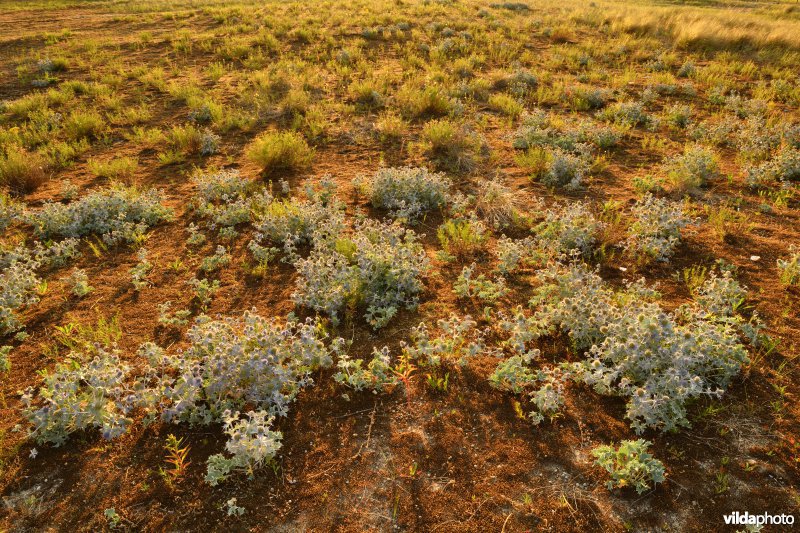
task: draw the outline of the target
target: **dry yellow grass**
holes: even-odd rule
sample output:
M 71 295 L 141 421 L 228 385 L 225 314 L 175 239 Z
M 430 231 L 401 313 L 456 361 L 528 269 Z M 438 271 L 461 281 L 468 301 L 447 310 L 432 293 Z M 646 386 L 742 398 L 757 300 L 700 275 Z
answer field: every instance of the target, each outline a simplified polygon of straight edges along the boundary
M 679 47 L 696 48 L 725 49 L 733 47 L 757 48 L 778 46 L 793 48 L 800 48 L 800 20 L 779 20 L 775 18 L 768 18 L 762 13 L 734 7 L 724 11 L 718 9 L 675 7 L 623 7 L 610 4 L 608 8 L 607 17 L 613 28 L 640 34 L 669 36 Z

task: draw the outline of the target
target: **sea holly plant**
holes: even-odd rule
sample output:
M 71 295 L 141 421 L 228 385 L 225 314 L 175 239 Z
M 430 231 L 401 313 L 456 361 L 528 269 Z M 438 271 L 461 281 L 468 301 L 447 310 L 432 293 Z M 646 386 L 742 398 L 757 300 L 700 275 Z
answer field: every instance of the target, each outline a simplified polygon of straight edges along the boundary
M 365 308 L 365 317 L 368 323 L 377 329 L 386 325 L 400 308 L 414 309 L 418 302 L 418 295 L 423 289 L 422 277 L 427 271 L 429 264 L 423 248 L 414 232 L 397 224 L 381 223 L 369 220 L 365 220 L 357 223 L 352 233 L 332 241 L 318 241 L 308 258 L 298 260 L 295 264 L 299 274 L 297 288 L 292 297 L 297 304 L 325 313 L 337 323 L 343 310 L 361 307 Z
M 218 291 L 220 289 L 221 285 L 219 280 L 210 280 L 207 278 L 199 279 L 195 277 L 185 282 L 193 288 L 195 302 L 199 303 L 201 309 L 206 310 L 210 304 L 214 296 Z
M 81 362 L 82 356 L 76 353 L 59 365 L 51 372 L 43 372 L 44 384 L 39 387 L 38 394 L 34 400 L 34 388 L 28 387 L 22 397 L 24 412 L 32 427 L 29 435 L 39 444 L 50 443 L 56 446 L 64 444 L 71 433 L 90 428 L 98 428 L 105 439 L 114 438 L 124 433 L 132 422 L 130 413 L 137 403 L 135 391 L 126 382 L 131 368 L 120 360 L 119 354 L 97 347 L 98 355 L 89 362 Z
M 588 205 L 582 202 L 576 202 L 562 206 L 557 206 L 546 211 L 544 219 L 534 229 L 539 249 L 553 252 L 550 255 L 579 253 L 585 256 L 591 253 L 595 245 L 598 235 L 604 224 L 595 218 Z
M 800 181 L 800 151 L 799 147 L 786 147 L 769 160 L 748 169 L 748 173 L 746 177 L 746 181 L 749 186 L 753 188 L 764 188 L 774 185 L 782 185 L 788 188 L 789 184 Z
M 443 174 L 430 172 L 424 168 L 401 167 L 403 168 L 381 168 L 371 177 L 360 177 L 357 183 L 357 189 L 368 198 L 373 207 L 386 210 L 392 218 L 401 219 L 413 224 L 427 212 L 445 206 L 449 199 L 450 182 Z
M 699 306 L 684 307 L 673 314 L 664 311 L 654 300 L 657 294 L 640 283 L 629 284 L 624 290 L 613 290 L 597 275 L 580 262 L 568 265 L 553 265 L 536 273 L 541 282 L 531 303 L 536 312 L 520 326 L 528 329 L 528 340 L 561 331 L 568 334 L 576 350 L 584 353 L 584 360 L 570 365 L 569 371 L 572 379 L 589 385 L 602 394 L 623 396 L 627 401 L 627 416 L 637 433 L 653 427 L 668 432 L 688 425 L 687 403 L 694 398 L 721 396 L 730 382 L 748 361 L 747 353 L 737 334 L 737 322 L 721 320 Z
M 552 419 L 557 416 L 564 402 L 563 389 L 568 374 L 557 368 L 533 369 L 530 364 L 540 356 L 540 350 L 530 347 L 529 343 L 536 337 L 530 334 L 530 320 L 518 309 L 513 317 L 503 317 L 500 324 L 501 328 L 511 332 L 509 339 L 502 344 L 514 354 L 499 362 L 495 369 L 489 377 L 489 383 L 494 388 L 516 394 L 527 394 L 534 408 L 528 416 L 534 425 L 538 425 L 547 417 Z
M 433 334 L 425 322 L 421 322 L 418 326 L 412 328 L 409 342 L 402 342 L 403 355 L 411 360 L 418 361 L 429 367 L 436 367 L 455 364 L 459 366 L 465 366 L 471 358 L 489 352 L 484 340 L 487 331 L 478 328 L 475 320 L 469 315 L 461 316 L 453 314 L 437 321 L 438 334 Z
M 251 221 L 251 211 L 258 206 L 272 201 L 272 195 L 264 188 L 259 190 L 248 180 L 240 176 L 238 170 L 224 170 L 216 172 L 200 173 L 193 178 L 197 191 L 189 206 L 197 216 L 208 221 L 210 229 L 219 229 L 221 236 L 229 235 L 235 235 L 234 226 Z
M 42 282 L 37 272 L 42 263 L 27 252 L 14 257 L 7 256 L 2 258 L 3 266 L 0 270 L 0 333 L 4 334 L 19 330 L 24 325 L 18 313 L 20 309 L 38 302 L 39 296 L 36 291 Z
M 140 248 L 137 252 L 138 263 L 131 268 L 129 272 L 131 277 L 131 281 L 136 292 L 138 292 L 151 285 L 147 277 L 153 268 L 153 264 L 148 259 L 148 250 L 145 248 Z
M 119 185 L 114 185 L 107 188 L 97 190 L 69 204 L 47 203 L 38 211 L 27 213 L 25 217 L 26 221 L 40 238 L 49 239 L 72 237 L 77 238 L 89 235 L 98 235 L 109 245 L 117 244 L 121 242 L 137 242 L 148 228 L 164 221 L 171 220 L 173 215 L 170 209 L 162 205 L 163 198 L 160 192 L 153 189 L 145 191 Z
M 453 289 L 456 295 L 460 298 L 474 298 L 482 302 L 490 303 L 494 303 L 508 292 L 505 282 L 505 280 L 502 276 L 493 281 L 489 279 L 483 274 L 475 275 L 477 264 L 473 263 L 469 266 L 465 266 L 454 284 Z
M 180 309 L 173 312 L 171 310 L 172 304 L 171 300 L 158 305 L 159 313 L 159 317 L 158 322 L 167 326 L 173 326 L 180 327 L 188 325 L 191 314 L 191 311 L 187 309 Z
M 39 274 L 41 270 L 48 268 L 59 268 L 79 255 L 76 239 L 66 239 L 59 242 L 52 242 L 45 245 L 36 241 L 30 246 L 21 244 L 11 248 L 0 250 L 0 334 L 18 331 L 23 325 L 18 313 L 21 309 L 38 302 L 47 285 Z
M 513 239 L 503 236 L 501 236 L 496 243 L 497 264 L 496 268 L 499 273 L 505 276 L 515 274 L 524 268 L 544 263 L 548 257 L 547 251 L 542 249 L 537 244 L 535 237 L 528 237 L 521 239 Z
M 607 445 L 597 446 L 591 453 L 596 459 L 595 463 L 605 469 L 611 478 L 606 484 L 609 489 L 629 487 L 634 488 L 639 495 L 665 480 L 665 469 L 663 463 L 647 452 L 651 444 L 644 440 L 640 439 L 635 441 L 627 440 L 620 443 L 618 447 Z
M 225 246 L 218 245 L 215 250 L 214 254 L 207 256 L 202 259 L 199 267 L 201 271 L 208 273 L 217 271 L 221 268 L 230 264 L 232 257 Z
M 648 193 L 633 208 L 634 222 L 628 230 L 628 237 L 625 244 L 627 250 L 644 257 L 667 262 L 680 242 L 681 230 L 692 222 L 691 218 L 685 214 L 682 205 L 657 198 Z
M 215 486 L 229 477 L 232 472 L 243 472 L 252 478 L 257 470 L 270 463 L 282 446 L 282 433 L 271 429 L 275 417 L 264 411 L 249 411 L 243 419 L 238 411 L 234 412 L 226 411 L 221 415 L 224 422 L 224 430 L 228 438 L 225 449 L 228 454 L 216 454 L 208 457 L 206 480 L 211 486 Z
M 373 348 L 372 359 L 365 365 L 364 359 L 352 359 L 343 353 L 337 362 L 337 371 L 333 377 L 335 382 L 345 385 L 357 391 L 366 389 L 375 393 L 383 391 L 398 384 L 398 378 L 392 369 L 390 356 L 388 347 L 384 347 L 380 350 Z
M 186 421 L 195 424 L 208 424 L 219 420 L 226 410 L 236 411 L 251 406 L 277 416 L 286 416 L 289 406 L 301 389 L 311 384 L 310 374 L 319 368 L 332 366 L 334 356 L 342 352 L 345 340 L 337 338 L 328 347 L 323 341 L 326 337 L 321 324 L 310 319 L 305 322 L 270 320 L 246 311 L 242 319 L 213 320 L 205 316 L 198 317 L 187 335 L 190 344 L 187 350 L 170 354 L 149 342 L 142 346 L 141 353 L 150 363 L 149 404 L 157 404 L 161 418 L 168 422 Z
M 297 246 L 329 239 L 339 234 L 345 227 L 342 205 L 333 196 L 328 187 L 329 194 L 316 194 L 310 187 L 307 191 L 308 199 L 303 199 L 296 197 L 275 199 L 258 207 L 254 212 L 254 225 L 257 231 L 255 241 L 259 244 L 264 241 L 274 244 Z
M 31 424 L 30 435 L 39 443 L 64 444 L 71 433 L 94 427 L 100 429 L 104 438 L 111 439 L 124 433 L 132 423 L 131 413 L 135 409 L 145 409 L 147 422 L 157 418 L 169 423 L 186 422 L 205 425 L 222 422 L 229 438 L 226 448 L 229 455 L 217 454 L 209 458 L 207 480 L 212 484 L 218 483 L 236 470 L 250 474 L 270 461 L 280 447 L 281 434 L 270 429 L 275 416 L 286 416 L 289 406 L 301 389 L 313 383 L 310 374 L 320 368 L 332 366 L 334 357 L 341 357 L 345 341 L 339 337 L 327 345 L 323 342 L 327 336 L 321 323 L 310 319 L 305 322 L 269 320 L 247 312 L 241 319 L 213 320 L 205 316 L 198 317 L 188 333 L 189 349 L 171 354 L 153 343 L 142 344 L 137 355 L 147 363 L 144 372 L 133 378 L 130 366 L 122 362 L 116 352 L 96 346 L 96 356 L 87 363 L 84 355 L 74 352 L 51 372 L 43 372 L 44 382 L 37 391 L 29 386 L 22 398 L 25 414 Z M 245 407 L 254 408 L 243 419 L 238 412 Z
M 70 276 L 64 279 L 70 287 L 73 294 L 78 297 L 84 297 L 95 289 L 89 285 L 88 274 L 82 269 L 74 269 Z
M 19 220 L 23 213 L 23 204 L 13 200 L 4 192 L 0 191 L 0 231 L 4 231 Z

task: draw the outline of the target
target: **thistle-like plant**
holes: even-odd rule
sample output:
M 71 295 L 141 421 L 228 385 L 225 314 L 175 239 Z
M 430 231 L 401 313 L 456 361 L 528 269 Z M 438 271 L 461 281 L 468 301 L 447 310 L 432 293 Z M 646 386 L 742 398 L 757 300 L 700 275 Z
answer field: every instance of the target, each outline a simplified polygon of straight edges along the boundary
M 617 448 L 609 445 L 598 446 L 591 453 L 596 459 L 596 464 L 604 468 L 611 478 L 607 483 L 609 490 L 616 488 L 633 487 L 639 495 L 665 480 L 665 469 L 662 462 L 654 458 L 647 450 L 652 443 L 640 439 L 636 441 L 622 441 Z

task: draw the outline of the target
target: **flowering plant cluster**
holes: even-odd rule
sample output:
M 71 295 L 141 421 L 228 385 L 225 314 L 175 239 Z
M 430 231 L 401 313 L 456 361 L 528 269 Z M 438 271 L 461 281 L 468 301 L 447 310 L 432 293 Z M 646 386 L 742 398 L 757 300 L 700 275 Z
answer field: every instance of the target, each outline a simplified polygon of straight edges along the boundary
M 143 345 L 142 353 L 151 363 L 150 379 L 157 384 L 150 389 L 151 403 L 158 405 L 161 416 L 167 422 L 187 421 L 194 424 L 207 424 L 218 421 L 226 410 L 234 411 L 250 406 L 277 416 L 286 416 L 288 407 L 303 387 L 312 384 L 310 374 L 319 368 L 331 366 L 333 356 L 341 351 L 344 340 L 337 339 L 328 347 L 322 341 L 326 337 L 320 324 L 310 319 L 303 323 L 291 321 L 283 323 L 246 312 L 242 319 L 213 320 L 204 316 L 199 317 L 187 334 L 190 345 L 186 351 L 169 354 L 152 344 Z
M 318 192 L 308 188 L 306 192 L 310 199 L 291 198 L 275 199 L 256 210 L 254 226 L 258 232 L 248 246 L 260 263 L 265 264 L 279 252 L 277 248 L 265 246 L 262 242 L 282 245 L 287 262 L 295 262 L 301 257 L 296 253 L 297 246 L 326 242 L 336 238 L 345 229 L 345 219 L 342 205 L 333 198 L 331 189 L 323 187 L 322 191 Z
M 171 354 L 151 342 L 143 344 L 137 353 L 146 363 L 146 369 L 135 379 L 130 377 L 131 367 L 120 360 L 118 353 L 98 346 L 96 357 L 85 364 L 86 355 L 74 352 L 51 373 L 44 373 L 44 383 L 36 393 L 31 387 L 23 395 L 26 416 L 32 425 L 31 435 L 39 443 L 63 444 L 71 433 L 93 427 L 99 428 L 105 438 L 112 439 L 124 433 L 132 422 L 131 411 L 142 407 L 148 414 L 146 421 L 158 417 L 169 423 L 186 422 L 205 425 L 222 421 L 229 439 L 226 448 L 229 455 L 219 454 L 209 457 L 207 479 L 212 485 L 222 481 L 234 470 L 251 473 L 271 460 L 280 447 L 281 434 L 270 430 L 274 416 L 287 416 L 289 405 L 303 388 L 313 383 L 310 374 L 320 368 L 332 366 L 334 356 L 341 356 L 345 340 L 338 338 L 324 344 L 327 335 L 320 322 L 308 318 L 306 322 L 270 320 L 246 312 L 242 319 L 213 320 L 201 315 L 187 334 L 189 345 L 187 350 Z M 239 410 L 252 407 L 245 420 L 239 417 Z
M 749 168 L 746 181 L 749 186 L 755 188 L 762 188 L 772 184 L 782 184 L 787 185 L 791 182 L 795 182 L 800 181 L 800 149 L 792 147 L 787 147 L 782 150 L 772 158 L 758 166 Z
M 209 220 L 211 228 L 230 228 L 249 221 L 251 214 L 252 204 L 263 199 L 272 197 L 265 190 L 251 199 L 250 193 L 253 188 L 248 180 L 240 176 L 238 170 L 224 170 L 220 172 L 200 174 L 193 179 L 198 192 L 190 205 L 199 217 Z
M 474 298 L 482 302 L 493 303 L 505 295 L 508 291 L 505 280 L 502 276 L 498 277 L 494 281 L 489 279 L 483 274 L 475 275 L 477 264 L 473 263 L 469 266 L 465 266 L 454 284 L 453 289 L 456 295 L 461 298 Z
M 442 207 L 448 202 L 450 182 L 443 174 L 430 172 L 424 168 L 401 167 L 403 168 L 381 168 L 373 176 L 360 178 L 357 185 L 360 191 L 368 197 L 370 202 L 375 208 L 387 210 L 392 218 L 401 219 L 414 223 L 428 211 Z
M 347 238 L 318 242 L 307 259 L 299 259 L 295 264 L 299 274 L 297 288 L 293 295 L 296 303 L 325 313 L 336 320 L 346 307 L 364 306 L 366 310 L 365 318 L 375 328 L 383 327 L 397 312 L 400 307 L 411 309 L 416 307 L 418 295 L 423 289 L 422 277 L 428 269 L 428 260 L 422 247 L 413 231 L 394 224 L 365 220 L 356 224 L 353 232 Z
M 680 241 L 680 231 L 692 222 L 691 218 L 684 213 L 682 205 L 657 198 L 648 193 L 632 209 L 635 220 L 628 231 L 628 237 L 625 244 L 626 249 L 659 261 L 668 261 Z
M 208 457 L 206 480 L 211 486 L 215 486 L 229 477 L 232 471 L 243 471 L 251 478 L 256 471 L 270 462 L 281 448 L 282 433 L 271 429 L 275 417 L 263 411 L 250 411 L 244 416 L 248 418 L 241 418 L 238 411 L 233 413 L 226 411 L 222 416 L 224 423 L 224 430 L 228 438 L 224 449 L 231 455 L 217 454 Z
M 48 239 L 70 237 L 78 238 L 87 235 L 99 235 L 108 244 L 117 244 L 121 242 L 135 242 L 150 227 L 172 218 L 172 211 L 162 205 L 162 196 L 157 190 L 140 191 L 133 187 L 115 185 L 108 188 L 98 190 L 70 204 L 48 203 L 38 211 L 27 213 L 25 218 L 39 237 Z
M 439 331 L 439 335 L 433 335 L 426 324 L 422 322 L 411 330 L 410 342 L 402 342 L 403 355 L 431 367 L 438 367 L 442 365 L 455 363 L 459 366 L 465 366 L 470 359 L 488 351 L 487 347 L 484 341 L 487 331 L 477 327 L 477 323 L 468 315 L 461 317 L 453 314 L 447 318 L 438 320 L 437 324 Z
M 53 268 L 61 266 L 79 255 L 76 239 L 64 239 L 66 240 L 45 245 L 35 242 L 30 248 L 22 244 L 15 247 L 0 251 L 0 334 L 18 331 L 23 325 L 17 311 L 27 306 L 37 303 L 39 299 L 37 292 L 44 283 L 38 272 L 45 268 Z
M 25 414 L 32 425 L 30 434 L 39 444 L 50 443 L 56 446 L 64 444 L 71 433 L 93 427 L 100 429 L 104 438 L 111 439 L 124 433 L 132 421 L 128 414 L 136 404 L 136 392 L 125 383 L 131 367 L 121 361 L 118 354 L 99 348 L 97 356 L 87 363 L 81 362 L 82 356 L 78 354 L 57 365 L 53 372 L 43 372 L 44 383 L 38 390 L 38 402 L 34 402 L 34 389 L 29 387 L 22 396 Z
M 548 250 L 556 254 L 570 254 L 575 252 L 585 255 L 592 253 L 599 231 L 605 226 L 594 217 L 588 205 L 582 202 L 576 202 L 560 207 L 556 207 L 545 212 L 544 220 L 537 225 L 534 229 L 540 250 Z
M 702 396 L 720 396 L 748 358 L 732 323 L 713 319 L 701 307 L 693 307 L 674 314 L 667 313 L 657 304 L 651 301 L 656 295 L 641 284 L 629 284 L 625 290 L 615 291 L 604 284 L 599 276 L 582 264 L 553 267 L 540 272 L 538 276 L 543 283 L 532 303 L 538 307 L 534 315 L 533 333 L 538 335 L 556 328 L 568 333 L 577 349 L 588 349 L 585 360 L 573 365 L 574 379 L 591 385 L 599 392 L 627 397 L 627 415 L 637 433 L 651 426 L 667 431 L 687 425 L 686 404 L 690 399 Z

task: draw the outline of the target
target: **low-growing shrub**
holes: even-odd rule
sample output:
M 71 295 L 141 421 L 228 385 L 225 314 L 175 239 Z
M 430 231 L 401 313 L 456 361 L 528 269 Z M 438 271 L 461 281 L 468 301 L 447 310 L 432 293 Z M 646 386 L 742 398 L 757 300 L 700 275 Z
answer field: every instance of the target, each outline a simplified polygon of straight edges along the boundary
M 335 355 L 343 349 L 343 339 L 335 339 L 328 347 L 324 343 L 326 336 L 320 324 L 311 319 L 304 322 L 271 320 L 246 312 L 241 319 L 213 320 L 207 317 L 198 317 L 195 324 L 188 332 L 189 347 L 185 351 L 169 354 L 152 344 L 144 344 L 139 352 L 149 361 L 151 369 L 147 403 L 157 406 L 163 421 L 175 423 L 184 421 L 196 424 L 207 424 L 224 420 L 226 411 L 236 411 L 248 407 L 276 416 L 286 416 L 289 405 L 303 388 L 311 384 L 310 374 L 321 367 L 331 367 Z
M 533 425 L 539 425 L 546 417 L 556 417 L 564 402 L 563 391 L 563 380 L 555 370 L 532 370 L 529 365 L 534 358 L 531 353 L 514 355 L 500 362 L 489 377 L 489 382 L 493 388 L 510 392 L 516 394 L 527 393 L 534 408 L 528 415 Z
M 591 253 L 603 224 L 594 217 L 588 205 L 580 201 L 562 206 L 557 206 L 546 211 L 544 220 L 537 225 L 534 229 L 540 250 L 548 251 L 553 254 L 571 254 L 576 252 L 586 256 Z
M 628 399 L 628 417 L 638 433 L 650 426 L 667 431 L 689 424 L 686 415 L 686 402 L 693 398 L 710 395 L 719 396 L 747 359 L 747 355 L 735 332 L 736 320 L 719 320 L 700 308 L 685 308 L 673 315 L 664 312 L 657 304 L 647 302 L 656 295 L 640 284 L 632 284 L 622 291 L 614 291 L 605 286 L 600 277 L 580 263 L 564 266 L 553 265 L 536 273 L 541 284 L 530 304 L 538 309 L 524 327 L 528 338 L 537 338 L 558 329 L 568 333 L 577 351 L 589 348 L 584 362 L 573 364 L 572 378 L 594 386 L 599 393 L 620 395 Z M 594 302 L 590 307 L 584 304 L 588 301 Z
M 275 417 L 269 415 L 264 411 L 249 411 L 246 415 L 247 419 L 241 418 L 238 411 L 232 413 L 226 410 L 221 417 L 224 423 L 224 430 L 228 438 L 225 448 L 230 456 L 222 454 L 214 454 L 208 458 L 206 480 L 211 486 L 215 486 L 229 477 L 232 472 L 243 472 L 252 478 L 256 471 L 270 463 L 281 448 L 282 433 L 271 429 Z
M 541 250 L 538 246 L 536 240 L 532 237 L 516 240 L 503 236 L 498 239 L 496 246 L 496 252 L 498 260 L 497 269 L 501 274 L 506 275 L 514 273 L 525 267 L 541 263 L 547 258 L 546 251 Z
M 402 342 L 402 348 L 404 357 L 430 368 L 455 365 L 463 367 L 468 363 L 470 359 L 480 355 L 490 353 L 483 340 L 489 331 L 477 328 L 477 323 L 470 315 L 460 316 L 453 314 L 437 321 L 438 334 L 434 335 L 426 323 L 422 322 L 417 326 L 411 329 L 410 342 Z
M 474 275 L 477 265 L 473 263 L 469 266 L 465 266 L 454 284 L 453 289 L 456 295 L 461 298 L 465 298 L 469 299 L 474 298 L 482 302 L 489 303 L 493 303 L 505 295 L 508 291 L 503 277 L 499 277 L 493 281 L 487 278 L 484 274 Z
M 4 231 L 21 219 L 24 210 L 22 204 L 15 201 L 6 194 L 0 191 L 0 232 Z
M 659 199 L 648 193 L 632 209 L 635 219 L 628 231 L 628 237 L 626 241 L 626 249 L 644 257 L 660 261 L 668 261 L 680 241 L 680 231 L 693 221 L 685 214 L 681 205 L 664 199 Z
M 149 287 L 150 283 L 147 277 L 153 268 L 152 264 L 148 259 L 148 250 L 142 246 L 137 252 L 137 256 L 138 262 L 130 269 L 129 273 L 134 290 L 138 292 L 145 288 Z
M 203 209 L 204 204 L 219 202 L 228 202 L 235 198 L 245 195 L 248 191 L 251 185 L 250 181 L 245 178 L 241 177 L 238 170 L 232 169 L 214 172 L 204 173 L 200 173 L 194 176 L 193 181 L 197 191 L 197 195 L 195 201 L 195 209 Z
M 331 242 L 321 242 L 316 245 L 307 259 L 300 259 L 295 264 L 299 274 L 297 288 L 292 297 L 296 303 L 325 313 L 337 321 L 341 312 L 346 309 L 366 308 L 365 318 L 375 329 L 385 326 L 402 306 L 412 310 L 418 303 L 418 295 L 423 288 L 422 277 L 428 269 L 428 259 L 414 232 L 396 225 L 366 220 L 358 224 L 351 235 Z
M 683 104 L 674 104 L 665 111 L 665 113 L 668 123 L 675 128 L 683 129 L 689 126 L 690 120 L 693 112 L 691 106 Z
M 449 197 L 450 181 L 441 174 L 429 172 L 426 168 L 402 167 L 404 168 L 381 168 L 372 177 L 361 177 L 357 185 L 360 191 L 367 196 L 374 207 L 387 210 L 391 217 L 405 220 L 413 224 L 428 211 L 443 207 L 447 202 Z
M 79 255 L 76 239 L 67 239 L 60 242 L 51 242 L 46 245 L 36 242 L 30 248 L 22 244 L 10 249 L 0 249 L 0 334 L 10 333 L 19 330 L 23 325 L 18 312 L 26 306 L 38 303 L 39 293 L 46 289 L 46 285 L 37 272 L 43 268 L 58 268 Z
M 652 124 L 653 120 L 645 111 L 642 103 L 629 101 L 631 102 L 619 102 L 612 104 L 605 109 L 599 112 L 598 116 L 603 119 L 617 123 L 627 127 L 647 126 Z
M 135 242 L 149 227 L 172 218 L 172 211 L 162 205 L 162 194 L 153 189 L 141 192 L 137 188 L 114 185 L 107 188 L 97 190 L 70 204 L 47 203 L 38 211 L 29 213 L 26 218 L 38 236 L 48 239 L 92 235 L 100 235 L 106 243 Z
M 217 271 L 221 268 L 230 264 L 232 258 L 227 249 L 223 245 L 218 245 L 215 250 L 214 254 L 203 258 L 199 267 L 200 270 L 207 273 Z
M 99 354 L 88 363 L 81 363 L 79 354 L 56 366 L 53 371 L 43 373 L 44 383 L 39 389 L 37 397 L 45 404 L 39 408 L 34 401 L 34 388 L 28 388 L 22 396 L 24 412 L 32 426 L 30 435 L 38 444 L 50 443 L 56 446 L 64 444 L 70 434 L 92 427 L 100 429 L 104 438 L 111 439 L 124 433 L 132 421 L 127 415 L 132 406 L 132 391 L 125 383 L 130 367 L 122 362 L 117 354 L 98 347 Z
M 293 251 L 297 245 L 308 244 L 333 238 L 339 234 L 345 226 L 343 210 L 340 204 L 334 201 L 326 203 L 319 198 L 304 200 L 294 197 L 286 199 L 275 199 L 267 204 L 263 209 L 256 210 L 254 218 L 254 225 L 257 231 L 254 241 L 256 247 L 263 240 L 284 246 L 284 250 L 291 260 L 297 259 Z
M 608 489 L 631 487 L 640 495 L 665 480 L 665 470 L 662 462 L 654 458 L 647 450 L 651 443 L 641 439 L 636 441 L 622 441 L 618 447 L 608 445 L 598 446 L 592 450 L 592 454 L 596 459 L 596 465 L 603 467 L 611 477 L 607 484 Z
M 18 330 L 22 325 L 21 320 L 17 313 L 20 309 L 38 302 L 40 297 L 36 294 L 36 289 L 42 281 L 36 271 L 41 265 L 40 261 L 29 255 L 12 258 L 4 257 L 2 268 L 0 272 L 0 333 L 5 334 Z
M 731 271 L 725 270 L 720 277 L 713 271 L 694 292 L 695 301 L 702 310 L 709 314 L 711 319 L 717 319 L 734 316 L 746 299 L 747 291 L 733 276 Z
M 576 190 L 580 188 L 589 172 L 591 167 L 591 162 L 586 155 L 578 155 L 567 152 L 559 148 L 556 148 L 549 151 L 546 169 L 539 176 L 539 180 L 543 184 L 549 187 L 562 187 L 567 190 Z
M 338 372 L 333 376 L 336 382 L 347 386 L 357 391 L 366 389 L 376 393 L 398 384 L 398 378 L 392 370 L 388 348 L 384 346 L 382 350 L 374 349 L 371 361 L 364 366 L 365 361 L 361 359 L 351 359 L 346 354 L 342 354 L 337 363 Z
M 206 278 L 200 279 L 194 277 L 186 282 L 193 290 L 193 298 L 200 305 L 201 309 L 205 310 L 211 302 L 214 296 L 219 290 L 221 285 L 219 280 L 214 280 L 212 281 Z
M 599 393 L 622 396 L 628 399 L 626 416 L 638 433 L 649 427 L 669 431 L 689 424 L 686 412 L 686 403 L 693 398 L 721 395 L 732 379 L 748 361 L 747 354 L 736 333 L 734 321 L 718 319 L 699 307 L 684 308 L 674 314 L 667 313 L 650 300 L 656 295 L 641 284 L 630 284 L 624 291 L 615 291 L 606 286 L 600 277 L 580 263 L 566 266 L 553 266 L 536 272 L 541 284 L 530 304 L 537 307 L 531 331 L 536 336 L 559 329 L 568 333 L 576 349 L 587 350 L 585 360 L 573 365 L 574 379 L 593 386 Z
M 800 150 L 793 148 L 784 148 L 774 157 L 758 166 L 747 169 L 746 183 L 753 188 L 764 188 L 777 183 L 782 184 L 800 181 Z
M 233 227 L 249 221 L 251 217 L 251 210 L 260 202 L 267 202 L 271 201 L 271 196 L 264 190 L 250 198 L 249 194 L 252 188 L 250 182 L 240 176 L 238 170 L 223 170 L 218 172 L 204 173 L 195 176 L 193 180 L 198 191 L 190 206 L 198 216 L 209 220 L 211 228 L 220 228 L 220 232 L 227 231 L 233 231 Z
M 74 295 L 78 297 L 84 297 L 95 289 L 89 285 L 88 275 L 85 270 L 76 268 L 65 281 Z
M 705 186 L 713 179 L 719 175 L 719 164 L 716 156 L 711 150 L 698 146 L 687 146 L 683 154 L 672 157 L 666 161 L 667 182 L 671 190 L 678 192 L 683 192 Z

